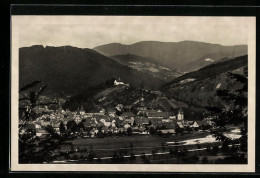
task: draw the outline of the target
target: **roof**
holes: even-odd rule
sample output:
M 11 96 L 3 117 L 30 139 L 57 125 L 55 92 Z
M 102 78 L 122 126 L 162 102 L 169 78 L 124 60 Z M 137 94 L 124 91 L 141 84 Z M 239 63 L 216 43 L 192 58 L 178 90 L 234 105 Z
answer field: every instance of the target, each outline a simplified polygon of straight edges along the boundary
M 87 119 L 85 119 L 87 120 L 83 122 L 84 126 L 86 127 L 87 126 L 91 126 L 96 125 L 95 120 Z
M 164 129 L 160 130 L 162 133 L 175 133 L 175 130 L 173 129 Z
M 147 116 L 150 117 L 162 117 L 166 118 L 169 117 L 169 113 L 167 112 L 147 112 Z
M 103 115 L 93 115 L 92 118 L 95 118 L 99 123 L 101 119 L 104 119 L 106 121 L 110 121 L 109 116 Z
M 170 122 L 166 124 L 165 125 L 167 129 L 176 129 L 177 125 L 177 123 L 175 122 Z
M 205 125 L 209 125 L 209 123 L 204 120 L 200 121 L 196 121 L 199 126 Z
M 116 109 L 114 108 L 110 108 L 106 110 L 108 111 L 106 112 L 116 112 Z
M 127 105 L 125 106 L 124 107 L 124 108 L 129 109 L 133 108 L 132 107 L 131 105 Z
M 138 131 L 144 132 L 146 129 L 144 127 L 142 127 L 138 129 L 140 130 Z
M 177 124 L 179 127 L 180 128 L 184 128 L 183 124 L 179 122 L 177 122 Z
M 35 125 L 33 124 L 25 124 L 23 128 L 26 129 L 35 129 Z
M 53 126 L 51 127 L 56 128 L 60 126 L 60 124 L 59 123 L 55 123 L 51 125 Z
M 216 87 L 216 89 L 219 89 L 221 87 L 221 83 L 218 83 Z
M 150 121 L 146 118 L 142 117 L 136 117 L 135 120 L 136 124 L 150 123 L 148 122 Z
M 196 127 L 194 128 L 199 127 L 198 123 L 196 121 L 189 127 Z
M 47 134 L 47 131 L 44 129 L 40 129 L 36 132 L 39 133 L 43 133 Z
M 135 115 L 131 112 L 124 112 L 119 116 L 128 117 L 134 117 Z

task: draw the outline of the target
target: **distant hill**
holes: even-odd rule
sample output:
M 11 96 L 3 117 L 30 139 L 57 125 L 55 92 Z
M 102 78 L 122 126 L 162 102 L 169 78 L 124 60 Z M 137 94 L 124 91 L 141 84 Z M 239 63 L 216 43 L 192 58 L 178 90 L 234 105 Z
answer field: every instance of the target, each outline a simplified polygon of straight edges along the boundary
M 213 44 L 201 42 L 192 41 L 172 42 L 143 41 L 130 45 L 126 45 L 118 43 L 114 43 L 103 45 L 93 48 L 94 50 L 107 56 L 123 55 L 128 54 L 132 54 L 137 55 L 143 57 L 147 57 L 156 59 L 160 64 L 165 65 L 172 69 L 179 71 L 186 72 L 198 69 L 206 65 L 210 64 L 210 61 L 202 62 L 209 58 L 214 61 L 217 61 L 226 57 L 229 58 L 248 54 L 247 45 L 224 46 L 217 44 Z
M 237 57 L 227 60 L 223 60 L 219 62 L 211 64 L 196 71 L 190 72 L 183 75 L 163 85 L 163 88 L 166 88 L 171 86 L 172 85 L 177 85 L 193 81 L 201 80 L 214 77 L 220 74 L 231 71 L 236 69 L 247 65 L 248 61 L 248 56 L 246 55 Z
M 124 82 L 137 87 L 152 88 L 156 88 L 164 83 L 163 81 L 148 74 L 132 69 L 117 62 L 91 49 L 83 49 L 69 46 L 55 47 L 44 47 L 40 45 L 36 45 L 36 46 L 20 48 L 19 53 L 19 85 L 22 86 L 35 80 L 42 80 L 43 82 L 48 84 L 48 88 L 45 92 L 54 93 L 66 93 L 73 94 L 90 87 L 91 86 L 95 86 L 112 78 L 120 79 Z
M 232 91 L 236 89 L 241 87 L 241 84 L 234 79 L 229 76 L 229 73 L 237 73 L 243 75 L 247 75 L 248 56 L 242 56 L 227 60 L 227 59 L 207 66 L 196 71 L 188 73 L 173 80 L 173 81 L 166 84 L 162 86 L 162 92 L 164 92 L 168 98 L 173 98 L 187 103 L 192 106 L 198 107 L 202 107 L 211 106 L 221 105 L 221 102 L 218 97 L 215 96 L 216 90 L 221 89 L 227 89 Z
M 168 82 L 174 79 L 175 78 L 180 76 L 180 73 L 177 72 L 159 63 L 158 60 L 151 58 L 143 57 L 135 55 L 129 54 L 125 54 L 127 55 L 121 55 L 111 56 L 111 58 L 121 64 L 142 72 L 147 73 L 155 77 Z

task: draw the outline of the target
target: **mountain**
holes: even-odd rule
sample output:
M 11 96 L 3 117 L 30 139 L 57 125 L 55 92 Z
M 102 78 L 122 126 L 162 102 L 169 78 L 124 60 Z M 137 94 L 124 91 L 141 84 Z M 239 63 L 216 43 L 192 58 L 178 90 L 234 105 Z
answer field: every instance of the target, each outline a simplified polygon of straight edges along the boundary
M 168 66 L 169 68 L 184 72 L 188 72 L 194 70 L 196 70 L 208 64 L 209 63 L 203 63 L 200 61 L 204 61 L 209 58 L 214 61 L 220 60 L 226 57 L 230 58 L 247 54 L 247 45 L 223 46 L 218 44 L 214 44 L 201 42 L 192 41 L 172 42 L 143 41 L 129 45 L 126 45 L 118 43 L 114 43 L 98 46 L 92 49 L 104 55 L 109 56 L 132 54 L 137 55 L 143 57 L 147 57 L 156 59 L 160 64 Z
M 220 62 L 214 63 L 210 65 L 204 67 L 196 71 L 190 72 L 183 75 L 163 85 L 163 88 L 171 87 L 171 86 L 184 84 L 185 83 L 196 81 L 210 78 L 215 77 L 220 74 L 231 71 L 244 66 L 247 65 L 248 61 L 248 56 L 246 55 L 237 57 L 227 60 L 221 60 Z
M 245 56 L 235 57 L 237 58 L 223 60 L 212 64 L 193 72 L 187 73 L 179 77 L 168 83 L 163 85 L 162 90 L 168 98 L 171 98 L 185 102 L 192 106 L 199 107 L 214 106 L 222 104 L 218 97 L 215 96 L 216 90 L 221 89 L 233 91 L 241 87 L 241 83 L 237 81 L 230 76 L 230 73 L 233 73 L 243 75 L 247 77 L 247 73 L 248 57 L 246 54 Z
M 94 86 L 113 78 L 120 79 L 124 82 L 137 87 L 152 88 L 156 88 L 165 82 L 146 73 L 140 72 L 118 63 L 112 59 L 100 54 L 92 49 L 83 49 L 69 46 L 55 47 L 35 45 L 36 46 L 19 48 L 19 72 L 20 76 L 19 81 L 20 87 L 35 80 L 41 80 L 49 86 L 46 92 L 55 93 L 67 93 L 69 94 L 76 93 L 89 87 Z
M 177 72 L 172 69 L 169 68 L 160 64 L 156 59 L 144 57 L 139 56 L 130 54 L 125 54 L 127 55 L 121 55 L 111 56 L 111 58 L 121 64 L 142 72 L 147 73 L 155 77 L 165 81 L 168 82 L 174 79 L 175 78 L 180 76 L 180 73 Z
M 191 120 L 200 120 L 204 118 L 202 114 L 205 109 L 199 108 L 190 108 L 186 103 L 178 101 L 173 99 L 169 100 L 165 97 L 161 95 L 158 91 L 144 90 L 129 86 L 120 85 L 116 86 L 110 83 L 111 82 L 106 82 L 106 84 L 100 85 L 96 87 L 90 89 L 89 92 L 83 91 L 85 92 L 78 93 L 70 97 L 66 101 L 62 106 L 64 110 L 68 109 L 71 111 L 76 111 L 82 107 L 87 112 L 98 112 L 103 109 L 107 110 L 115 108 L 119 104 L 123 104 L 123 111 L 130 111 L 137 115 L 137 111 L 135 107 L 139 105 L 141 97 L 144 98 L 143 102 L 148 109 L 149 110 L 161 110 L 165 112 L 169 112 L 177 114 L 180 107 L 181 107 L 185 114 L 185 118 Z
M 116 105 L 121 104 L 124 106 L 130 105 L 134 103 L 139 100 L 143 96 L 145 99 L 147 105 L 152 99 L 153 99 L 157 96 L 156 95 L 151 93 L 152 92 L 147 92 L 144 90 L 129 86 L 121 85 L 116 86 L 112 84 L 108 84 L 104 85 L 100 85 L 97 87 L 93 87 L 89 89 L 89 93 L 87 90 L 83 92 L 80 92 L 72 96 L 68 99 L 66 101 L 63 106 L 64 109 L 70 108 L 68 110 L 75 111 L 82 105 L 87 112 L 98 112 L 102 109 L 115 108 Z

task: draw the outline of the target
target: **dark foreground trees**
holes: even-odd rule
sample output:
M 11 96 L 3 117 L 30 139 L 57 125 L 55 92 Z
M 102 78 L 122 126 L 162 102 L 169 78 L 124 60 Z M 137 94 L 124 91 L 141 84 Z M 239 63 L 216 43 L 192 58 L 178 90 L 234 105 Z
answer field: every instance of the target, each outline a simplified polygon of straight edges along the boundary
M 26 85 L 19 90 L 19 110 L 26 109 L 20 116 L 19 120 L 23 122 L 19 126 L 19 163 L 37 163 L 50 162 L 56 159 L 58 155 L 54 153 L 61 145 L 64 141 L 64 138 L 57 134 L 55 130 L 50 126 L 46 126 L 45 129 L 49 135 L 47 139 L 40 140 L 36 135 L 34 129 L 27 129 L 31 122 L 36 119 L 32 114 L 35 107 L 53 104 L 57 104 L 58 102 L 53 100 L 53 101 L 44 102 L 40 100 L 40 96 L 46 88 L 47 84 L 40 87 L 41 81 L 35 81 L 27 85 Z M 38 87 L 39 88 L 36 92 L 34 89 Z M 28 90 L 32 90 L 29 93 Z
M 244 75 L 239 74 L 229 73 L 230 78 L 234 79 L 236 83 L 237 82 L 241 84 L 239 88 L 232 90 L 225 89 L 221 89 L 217 90 L 216 94 L 223 102 L 222 106 L 218 107 L 209 107 L 208 109 L 211 113 L 214 118 L 216 125 L 219 130 L 216 130 L 211 133 L 217 138 L 215 139 L 222 141 L 222 146 L 221 150 L 224 152 L 229 153 L 230 149 L 230 146 L 232 146 L 232 157 L 239 157 L 247 155 L 248 125 L 248 107 L 247 98 L 248 90 L 247 67 L 244 70 Z M 229 131 L 228 128 L 230 126 L 235 126 L 239 128 L 242 136 L 239 138 L 230 138 L 225 132 Z

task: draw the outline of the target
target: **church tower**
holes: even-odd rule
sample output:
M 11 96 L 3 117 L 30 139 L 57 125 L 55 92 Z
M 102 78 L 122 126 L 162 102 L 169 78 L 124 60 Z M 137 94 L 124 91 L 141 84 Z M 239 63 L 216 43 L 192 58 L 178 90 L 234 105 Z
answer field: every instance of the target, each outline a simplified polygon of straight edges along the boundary
M 80 114 L 80 115 L 84 115 L 85 113 L 85 109 L 84 111 L 83 105 L 81 105 Z
M 178 112 L 177 119 L 179 121 L 183 121 L 184 119 L 184 114 L 182 109 L 180 108 Z

